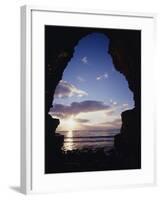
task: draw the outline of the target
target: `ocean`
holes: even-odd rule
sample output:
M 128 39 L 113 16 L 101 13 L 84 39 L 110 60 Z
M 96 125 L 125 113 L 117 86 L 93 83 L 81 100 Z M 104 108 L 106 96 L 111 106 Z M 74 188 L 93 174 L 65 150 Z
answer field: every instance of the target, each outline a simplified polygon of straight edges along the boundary
M 64 141 L 63 150 L 66 151 L 78 150 L 89 149 L 93 150 L 93 151 L 99 148 L 102 148 L 106 150 L 113 148 L 114 142 L 114 136 L 118 134 L 119 132 L 119 130 L 102 131 L 102 130 L 81 130 L 78 131 L 60 131 L 58 132 L 62 135 L 64 135 Z

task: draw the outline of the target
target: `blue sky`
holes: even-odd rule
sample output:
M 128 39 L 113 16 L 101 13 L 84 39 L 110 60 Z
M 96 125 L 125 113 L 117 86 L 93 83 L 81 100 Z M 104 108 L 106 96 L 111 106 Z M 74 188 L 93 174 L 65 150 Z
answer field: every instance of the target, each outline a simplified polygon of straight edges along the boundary
M 60 125 L 59 129 L 63 130 L 71 126 L 63 125 L 70 117 L 70 122 L 75 121 L 75 129 L 79 129 L 81 127 L 86 127 L 83 129 L 87 129 L 91 126 L 96 126 L 96 128 L 101 129 L 101 125 L 103 129 L 107 128 L 102 125 L 114 121 L 113 126 L 115 128 L 115 122 L 120 120 L 120 113 L 124 110 L 130 109 L 134 107 L 133 97 L 133 93 L 129 90 L 127 81 L 124 76 L 115 70 L 112 60 L 111 56 L 108 52 L 109 44 L 109 38 L 103 34 L 99 33 L 93 33 L 81 39 L 75 48 L 75 51 L 73 57 L 68 64 L 63 74 L 63 78 L 62 79 L 57 87 L 53 103 L 53 107 L 51 111 L 53 117 L 59 117 L 62 122 L 62 126 Z M 62 118 L 60 110 L 66 114 Z M 88 109 L 83 109 L 84 104 Z M 73 106 L 78 105 L 78 109 Z M 79 108 L 82 109 L 83 110 L 79 112 Z M 76 102 L 80 104 L 74 104 L 72 104 Z M 107 113 L 111 113 L 111 115 L 107 115 Z M 102 121 L 99 119 L 102 118 Z M 75 108 L 77 112 L 74 110 Z M 99 123 L 95 122 L 99 121 Z M 82 118 L 82 125 L 81 123 Z

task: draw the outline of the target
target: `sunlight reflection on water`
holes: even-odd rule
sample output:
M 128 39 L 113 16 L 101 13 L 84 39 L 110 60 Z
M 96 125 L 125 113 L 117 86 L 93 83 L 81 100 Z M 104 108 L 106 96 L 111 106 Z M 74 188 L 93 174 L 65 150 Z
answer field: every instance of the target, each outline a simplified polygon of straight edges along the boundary
M 64 143 L 64 148 L 63 146 L 64 150 L 68 151 L 66 150 L 73 150 L 73 131 L 72 130 L 67 132 L 66 137 L 67 137 L 71 138 L 69 143 Z

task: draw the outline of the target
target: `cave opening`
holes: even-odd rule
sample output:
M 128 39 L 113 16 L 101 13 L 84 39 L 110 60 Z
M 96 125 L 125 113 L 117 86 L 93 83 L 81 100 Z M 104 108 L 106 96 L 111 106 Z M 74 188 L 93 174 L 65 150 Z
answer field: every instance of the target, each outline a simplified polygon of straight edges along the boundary
M 87 30 L 83 29 L 71 34 L 71 31 L 67 28 L 67 35 L 63 42 L 65 42 L 63 48 L 55 39 L 56 51 L 48 43 L 51 27 L 48 26 L 49 29 L 46 35 L 46 44 L 48 44 L 45 52 L 47 64 L 46 94 L 46 123 L 45 134 L 46 138 L 45 161 L 45 173 L 80 171 L 91 171 L 96 170 L 121 169 L 140 168 L 140 132 L 136 138 L 136 142 L 133 134 L 129 137 L 129 132 L 133 133 L 136 129 L 140 131 L 140 110 L 138 109 L 140 105 L 140 79 L 138 79 L 136 87 L 131 84 L 132 78 L 129 79 L 129 67 L 127 71 L 128 61 L 132 67 L 130 57 L 129 50 L 128 43 L 132 49 L 132 45 L 128 42 L 130 37 L 134 37 L 132 53 L 136 50 L 135 61 L 139 67 L 140 58 L 140 40 L 138 32 L 134 34 L 131 32 L 111 30 L 104 30 L 98 31 L 90 29 Z M 121 165 L 119 158 L 107 166 L 107 162 L 101 167 L 95 166 L 96 162 L 92 160 L 93 166 L 85 164 L 77 155 L 86 152 L 83 159 L 90 156 L 92 151 L 96 153 L 95 160 L 99 161 L 97 149 L 104 152 L 101 156 L 110 151 L 113 147 L 117 147 L 117 152 L 119 151 L 124 158 Z M 62 150 L 67 154 L 70 151 L 77 161 L 80 159 L 79 164 L 84 165 L 75 169 L 71 166 L 66 169 L 62 167 L 64 164 L 61 158 Z M 63 38 L 64 27 L 62 31 L 58 30 L 59 36 L 55 33 L 56 38 Z M 135 72 L 131 68 L 130 73 L 132 72 L 135 79 L 135 73 L 140 76 L 140 69 Z M 51 58 L 50 52 L 57 54 L 55 59 Z M 54 163 L 59 163 L 58 166 L 63 169 L 56 169 Z M 133 130 L 132 120 L 137 128 Z M 136 49 L 136 40 L 139 49 Z M 127 155 L 127 147 L 130 153 Z M 55 160 L 53 158 L 55 153 Z

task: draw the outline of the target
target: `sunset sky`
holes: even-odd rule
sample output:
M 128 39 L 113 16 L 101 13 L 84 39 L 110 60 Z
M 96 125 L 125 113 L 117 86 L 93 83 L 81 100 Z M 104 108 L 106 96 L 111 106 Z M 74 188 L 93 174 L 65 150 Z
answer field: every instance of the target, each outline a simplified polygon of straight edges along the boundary
M 60 119 L 60 124 L 57 129 L 58 131 L 81 130 L 98 130 L 119 129 L 121 125 L 120 114 L 123 110 L 127 110 L 134 107 L 133 96 L 132 92 L 128 89 L 128 84 L 124 76 L 114 69 L 111 56 L 108 53 L 109 39 L 105 35 L 98 33 L 93 33 L 81 39 L 78 44 L 75 48 L 75 52 L 67 67 L 64 72 L 62 80 L 58 84 L 54 97 L 53 106 L 50 111 L 52 117 Z

